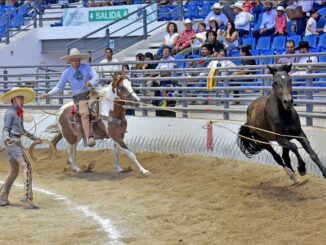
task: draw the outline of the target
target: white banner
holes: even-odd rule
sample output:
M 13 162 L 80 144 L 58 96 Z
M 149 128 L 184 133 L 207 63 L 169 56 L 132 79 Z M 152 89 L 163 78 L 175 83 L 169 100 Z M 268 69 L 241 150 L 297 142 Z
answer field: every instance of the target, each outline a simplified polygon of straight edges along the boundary
M 145 6 L 144 4 L 136 4 L 132 5 L 125 5 L 113 6 L 101 7 L 87 8 L 81 7 L 73 9 L 65 9 L 62 16 L 63 26 L 77 26 L 86 25 L 101 24 L 105 25 L 109 22 L 117 20 Z M 152 13 L 157 9 L 156 3 L 146 8 L 147 14 L 151 14 L 147 16 L 147 22 L 151 22 L 157 18 L 157 13 Z M 143 11 L 140 10 L 136 13 L 128 17 L 123 20 L 124 21 L 134 22 L 139 18 L 143 16 Z M 137 21 L 143 21 L 141 19 Z

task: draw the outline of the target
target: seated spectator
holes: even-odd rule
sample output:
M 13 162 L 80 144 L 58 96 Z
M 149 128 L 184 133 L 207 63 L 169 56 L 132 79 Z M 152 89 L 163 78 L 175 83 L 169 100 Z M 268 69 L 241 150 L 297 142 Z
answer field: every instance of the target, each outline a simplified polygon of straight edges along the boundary
M 99 66 L 95 67 L 95 69 L 99 74 L 100 76 L 104 77 L 111 78 L 110 72 L 118 72 L 121 70 L 121 66 L 119 65 L 106 65 L 104 66 Z M 106 48 L 105 51 L 105 59 L 99 62 L 102 64 L 114 63 L 119 62 L 117 59 L 113 58 L 113 50 L 110 48 Z
M 236 3 L 230 6 L 235 14 L 235 21 L 234 21 L 236 29 L 238 33 L 240 38 L 244 36 L 249 34 L 250 27 L 250 23 L 252 19 L 252 15 L 248 13 L 243 11 L 243 7 L 241 2 L 236 2 Z
M 284 12 L 285 10 L 283 6 L 278 6 L 276 10 L 277 10 L 277 16 L 275 18 L 275 31 L 274 36 L 283 35 L 287 35 L 287 20 L 286 16 Z
M 207 38 L 206 43 L 211 47 L 209 48 L 213 51 L 212 56 L 217 57 L 219 50 L 224 49 L 224 48 L 223 44 L 219 41 L 217 39 L 217 33 L 213 31 L 208 31 L 206 35 L 207 35 Z
M 253 0 L 252 2 L 253 8 L 252 6 L 251 13 L 252 13 L 254 17 L 254 21 L 257 21 L 259 17 L 260 14 L 264 12 L 264 7 L 260 0 Z
M 166 62 L 164 61 L 176 60 L 172 57 L 171 48 L 169 46 L 165 46 L 164 48 L 163 46 L 163 56 L 160 63 L 157 64 L 156 70 L 160 71 L 162 66 L 167 67 L 169 69 L 174 69 L 176 65 L 174 62 Z
M 147 61 L 153 61 L 154 59 L 154 55 L 150 52 L 146 52 L 144 56 L 144 60 Z M 156 69 L 157 65 L 158 64 L 153 63 L 149 64 L 148 63 L 144 65 L 144 69 Z
M 196 33 L 192 26 L 194 25 L 190 19 L 186 19 L 184 22 L 185 29 L 184 30 L 181 34 L 179 38 L 176 43 L 175 47 L 173 49 L 173 53 L 177 53 L 189 47 L 190 47 L 192 39 L 195 35 Z
M 240 56 L 252 56 L 251 51 L 250 53 L 251 46 L 247 45 L 244 45 L 239 48 L 240 50 Z M 241 62 L 241 66 L 254 65 L 256 65 L 255 59 L 242 59 Z M 245 70 L 238 71 L 233 74 L 237 75 L 248 75 L 252 73 L 248 70 L 244 69 Z
M 189 47 L 178 53 L 178 55 L 182 55 L 187 56 L 191 54 L 199 54 L 201 45 L 205 42 L 207 38 L 206 35 L 206 25 L 204 22 L 200 22 L 198 25 L 198 32 L 192 38 L 192 40 L 191 47 Z
M 157 55 L 161 57 L 162 55 L 162 51 L 164 46 L 168 46 L 172 49 L 173 49 L 179 37 L 178 29 L 176 23 L 172 22 L 169 22 L 166 27 L 166 31 L 167 33 L 164 37 L 162 45 L 157 52 Z
M 317 22 L 319 15 L 318 11 L 317 10 L 313 8 L 312 10 L 311 8 L 310 15 L 311 17 L 309 19 L 307 23 L 305 32 L 305 36 L 312 35 L 319 35 L 319 32 L 317 30 Z
M 299 57 L 298 62 L 299 63 L 303 63 L 301 64 L 308 63 L 318 63 L 318 58 L 315 56 L 306 56 L 302 57 Z M 300 52 L 300 54 L 309 53 L 309 49 L 312 47 L 310 47 L 308 42 L 306 41 L 300 41 L 298 48 Z
M 219 40 L 220 41 L 224 44 L 225 49 L 235 49 L 238 47 L 239 41 L 239 35 L 235 28 L 235 25 L 233 21 L 229 21 L 227 24 L 227 28 L 223 35 Z
M 263 13 L 262 20 L 260 27 L 260 29 L 258 30 L 253 31 L 253 36 L 257 39 L 261 36 L 268 36 L 275 33 L 275 26 L 276 12 L 273 8 L 273 4 L 271 0 L 270 2 L 269 0 L 265 2 L 265 10 L 267 10 Z
M 216 67 L 223 67 L 221 68 L 228 67 L 236 67 L 236 65 L 230 60 L 214 60 L 209 63 L 207 67 L 209 68 Z M 226 57 L 226 51 L 225 49 L 221 49 L 218 53 L 218 58 L 222 58 Z M 221 74 L 223 76 L 231 75 L 231 72 L 229 71 L 222 71 Z
M 290 54 L 294 54 L 299 53 L 299 52 L 295 50 L 295 45 L 294 41 L 290 39 L 286 41 L 286 52 L 282 54 L 285 55 Z M 281 64 L 296 63 L 297 63 L 298 59 L 298 57 L 280 57 L 275 63 Z
M 224 7 L 219 3 L 215 3 L 212 8 L 212 10 L 207 16 L 204 21 L 208 27 L 209 25 L 209 21 L 212 19 L 210 18 L 214 18 L 217 22 L 218 30 L 220 27 L 220 29 L 224 27 L 228 20 L 228 19 L 225 14 L 222 13 L 221 10 Z
M 212 16 L 209 20 L 209 23 L 208 30 L 216 32 L 219 30 L 219 27 L 217 22 L 215 18 L 213 17 Z

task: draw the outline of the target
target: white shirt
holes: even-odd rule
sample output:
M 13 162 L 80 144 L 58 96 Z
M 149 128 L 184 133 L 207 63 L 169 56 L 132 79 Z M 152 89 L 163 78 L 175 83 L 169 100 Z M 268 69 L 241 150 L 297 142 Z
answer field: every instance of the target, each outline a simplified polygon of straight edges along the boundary
M 236 29 L 241 29 L 249 31 L 250 30 L 251 14 L 243 11 L 240 12 L 240 13 L 235 16 L 235 21 L 234 21 Z
M 315 34 L 317 30 L 317 24 L 316 20 L 312 17 L 310 17 L 307 23 L 305 34 L 305 36 L 313 34 Z M 310 32 L 308 29 L 309 25 L 310 27 L 310 29 L 314 32 Z
M 117 72 L 121 71 L 121 65 L 108 65 L 104 66 L 98 66 L 95 68 L 98 73 L 101 73 L 98 75 L 104 76 L 102 77 L 109 76 L 110 76 L 109 72 Z M 107 64 L 113 62 L 111 63 L 120 62 L 117 59 L 113 58 L 111 59 L 113 60 L 109 61 L 105 58 L 99 63 L 103 64 Z
M 202 43 L 204 43 L 206 39 L 206 31 L 198 33 L 194 36 L 196 36 L 196 40 L 197 39 Z
M 216 68 L 217 64 L 221 64 L 221 67 L 236 67 L 236 66 L 232 61 L 228 60 L 215 60 L 217 61 L 212 61 L 206 66 L 209 68 L 211 68 L 215 66 Z M 230 72 L 228 71 L 224 71 L 220 73 L 222 74 L 220 75 L 225 76 L 230 75 Z
M 306 63 L 318 63 L 318 60 L 316 56 L 306 56 L 308 57 L 304 56 L 306 57 L 300 57 L 298 61 L 298 63 L 302 63 L 300 64 Z M 312 60 L 310 61 L 308 62 L 308 60 Z
M 309 13 L 312 8 L 312 7 L 314 3 L 321 4 L 321 0 L 299 0 L 298 5 L 298 6 L 302 6 L 302 11 L 308 13 Z
M 177 33 L 173 33 L 171 36 L 168 32 L 164 37 L 165 45 L 172 47 L 173 47 L 173 43 L 175 39 L 176 38 L 180 35 Z

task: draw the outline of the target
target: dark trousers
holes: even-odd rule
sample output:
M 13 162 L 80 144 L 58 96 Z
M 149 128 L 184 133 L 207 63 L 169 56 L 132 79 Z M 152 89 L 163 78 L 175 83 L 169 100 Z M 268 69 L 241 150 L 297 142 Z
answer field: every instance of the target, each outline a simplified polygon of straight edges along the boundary
M 260 30 L 257 30 L 253 31 L 253 36 L 257 39 L 261 36 L 269 36 L 274 34 L 275 30 L 275 28 L 270 28 L 272 29 L 266 29 L 264 32 L 260 33 Z
M 249 31 L 241 29 L 237 29 L 236 31 L 238 32 L 240 38 L 241 38 L 245 35 L 249 35 Z

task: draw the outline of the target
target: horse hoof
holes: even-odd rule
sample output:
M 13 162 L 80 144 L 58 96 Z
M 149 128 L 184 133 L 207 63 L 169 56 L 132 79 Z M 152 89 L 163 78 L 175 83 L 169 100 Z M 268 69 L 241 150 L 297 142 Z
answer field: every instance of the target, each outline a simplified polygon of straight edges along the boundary
M 78 173 L 80 172 L 80 169 L 79 168 L 75 168 L 72 170 Z
M 295 173 L 293 173 L 290 177 L 289 175 L 290 179 L 295 183 L 293 184 L 300 184 L 301 182 L 299 176 Z
M 151 173 L 147 170 L 145 169 L 141 171 L 141 174 L 145 175 L 149 175 Z
M 298 169 L 298 173 L 302 176 L 306 175 L 306 167 L 304 166 L 298 166 L 297 171 Z

